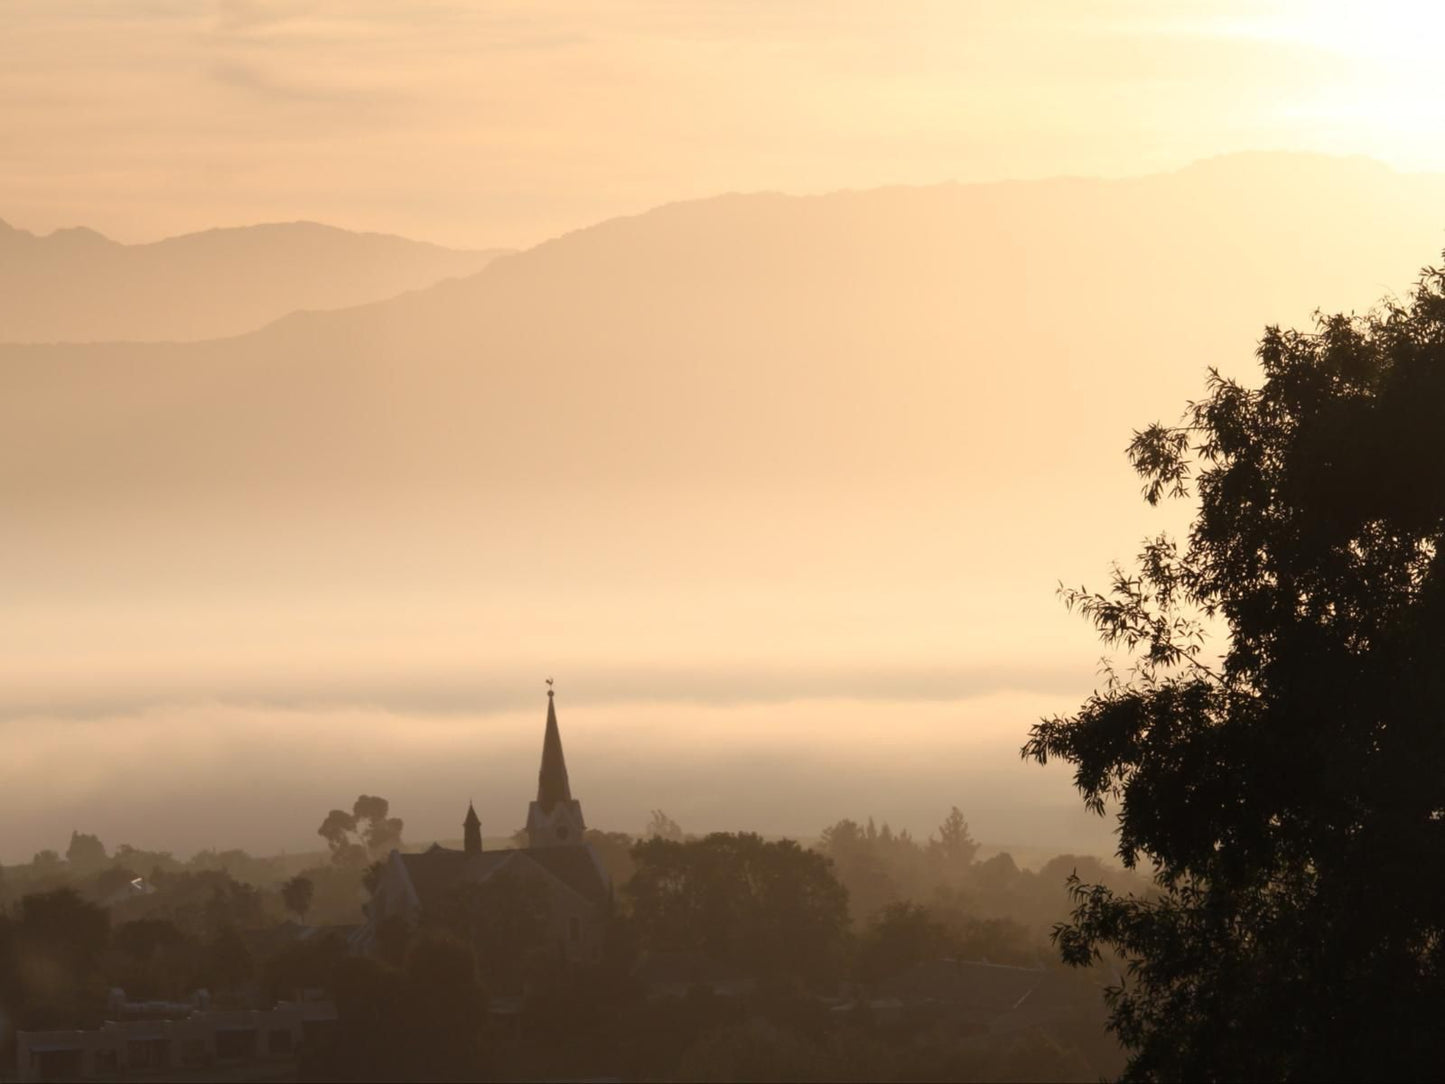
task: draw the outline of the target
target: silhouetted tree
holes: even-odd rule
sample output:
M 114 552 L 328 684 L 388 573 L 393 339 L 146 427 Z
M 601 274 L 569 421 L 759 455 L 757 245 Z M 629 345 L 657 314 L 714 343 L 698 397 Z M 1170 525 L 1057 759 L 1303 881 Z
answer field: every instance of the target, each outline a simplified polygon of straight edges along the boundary
M 219 989 L 233 990 L 238 988 L 254 974 L 255 960 L 252 952 L 241 933 L 235 926 L 227 925 L 218 930 L 208 947 L 204 962 L 206 986 Z
M 485 996 L 476 975 L 473 956 L 466 945 L 447 934 L 425 930 L 416 937 L 405 962 L 404 977 L 407 993 L 404 1036 L 411 1053 L 405 1062 L 407 1077 L 420 1080 L 477 1080 L 481 1052 L 479 1040 L 485 1012 Z
M 1199 503 L 1186 548 L 1164 537 L 1146 543 L 1134 571 L 1116 570 L 1108 593 L 1063 592 L 1109 643 L 1131 651 L 1134 669 L 1088 699 L 1077 714 L 1036 724 L 1024 755 L 1071 762 L 1088 807 L 1118 810 L 1122 859 L 1157 863 L 1158 898 L 1145 900 L 1078 883 L 1075 919 L 1055 933 L 1066 961 L 1082 964 L 1112 945 L 1128 959 L 1127 981 L 1113 992 L 1111 1025 L 1130 1050 L 1133 1079 L 1434 1078 L 1445 1061 L 1445 1035 L 1438 1026 L 1445 985 L 1445 594 L 1445 273 L 1428 269 L 1410 300 L 1362 318 L 1321 317 L 1313 334 L 1268 328 L 1259 348 L 1264 383 L 1253 388 L 1211 373 L 1208 392 L 1177 427 L 1154 425 L 1135 435 L 1129 451 L 1150 503 L 1194 489 Z M 1228 628 L 1227 645 L 1218 663 L 1202 647 L 1211 618 Z
M 9 924 L 4 963 L 9 973 L 0 977 L 0 988 L 8 992 L 7 1014 L 21 1026 L 40 1029 L 98 1023 L 97 1015 L 105 994 L 99 964 L 109 939 L 109 917 L 103 909 L 85 900 L 70 887 L 53 891 L 28 895 L 20 901 L 18 921 Z
M 317 831 L 326 841 L 331 851 L 333 862 L 339 865 L 361 865 L 367 860 L 367 851 L 364 845 L 355 838 L 357 823 L 355 816 L 343 810 L 333 809 L 326 816 Z
M 344 936 L 337 931 L 292 942 L 266 957 L 261 963 L 263 989 L 273 1000 L 289 999 L 308 988 L 326 988 L 337 966 L 348 955 L 348 947 Z
M 350 813 L 339 809 L 330 810 L 317 832 L 327 841 L 334 862 L 343 865 L 363 865 L 369 861 L 383 856 L 401 845 L 401 834 L 404 826 L 402 819 L 389 817 L 389 802 L 383 798 L 362 794 L 357 799 Z
M 996 895 L 1002 895 L 1010 892 L 1018 886 L 1025 875 L 1009 852 L 1000 852 L 983 861 L 976 864 L 972 872 L 972 879 L 981 890 Z
M 127 921 L 115 927 L 111 938 L 110 955 L 106 968 L 108 985 L 123 987 L 129 995 L 142 998 L 177 997 L 186 995 L 196 976 L 198 946 L 190 942 L 173 922 L 158 917 Z
M 109 941 L 109 918 L 104 910 L 84 900 L 72 889 L 59 890 L 25 897 L 20 904 L 20 918 L 23 936 L 32 944 L 43 947 L 47 953 L 63 959 L 67 965 L 80 969 L 92 966 Z
M 842 963 L 842 952 L 848 923 L 847 894 L 832 873 L 828 859 L 791 841 L 765 842 L 758 835 L 714 833 L 701 839 L 684 843 L 657 838 L 641 842 L 633 849 L 638 868 L 627 887 L 640 944 L 643 949 L 696 950 L 739 965 L 759 975 L 784 975 L 815 982 L 833 976 Z
M 359 826 L 363 826 L 363 836 L 366 847 L 372 856 L 383 856 L 401 845 L 401 836 L 404 825 L 400 818 L 389 817 L 389 801 L 378 796 L 360 795 L 354 804 L 353 813 Z
M 157 868 L 174 869 L 180 865 L 170 851 L 146 851 L 123 842 L 114 851 L 114 860 L 130 868 L 145 871 L 153 870 Z
M 325 1042 L 304 1050 L 300 1076 L 307 1080 L 383 1081 L 408 1078 L 406 1059 L 409 1052 L 402 1031 L 406 992 L 401 969 L 367 957 L 347 956 L 336 963 L 329 985 L 334 994 L 339 1019 L 334 1033 Z
M 946 955 L 951 947 L 948 932 L 924 905 L 910 902 L 899 902 L 886 907 L 869 921 L 858 940 L 858 978 L 873 983 L 904 971 L 918 963 Z
M 107 851 L 98 836 L 73 831 L 66 853 L 66 859 L 74 868 L 87 870 L 99 868 L 107 861 Z
M 225 874 L 220 874 L 217 880 L 212 883 L 211 895 L 204 906 L 203 914 L 206 927 L 213 935 L 224 930 L 240 928 L 255 928 L 261 925 L 263 920 L 263 910 L 260 894 L 251 885 L 239 883 Z
M 410 946 L 403 966 L 398 967 L 361 957 L 346 957 L 337 962 L 329 985 L 334 991 L 339 1019 L 333 1040 L 304 1054 L 302 1066 L 303 1079 L 334 1080 L 476 1080 L 482 1069 L 479 1041 L 485 1006 L 483 992 L 474 974 L 469 948 L 448 935 L 432 929 L 419 933 Z
M 955 805 L 939 828 L 937 840 L 930 839 L 930 849 L 950 872 L 966 871 L 975 859 L 979 846 L 970 834 L 967 822 L 959 808 Z
M 306 914 L 310 908 L 314 893 L 315 886 L 313 880 L 299 875 L 282 884 L 281 894 L 285 907 L 295 915 L 299 921 L 304 922 Z
M 643 839 L 651 839 L 655 838 L 680 842 L 687 838 L 678 822 L 659 809 L 653 809 L 643 832 Z
M 855 921 L 863 922 L 891 903 L 899 901 L 902 893 L 895 870 L 878 842 L 878 832 L 871 819 L 866 828 L 851 819 L 845 819 L 823 830 L 817 847 L 832 863 L 838 879 L 847 887 L 852 914 Z
M 537 955 L 551 955 L 556 949 L 544 941 L 551 909 L 548 894 L 540 883 L 502 871 L 485 882 L 459 884 L 442 898 L 427 922 L 468 948 L 488 986 L 494 993 L 519 993 Z

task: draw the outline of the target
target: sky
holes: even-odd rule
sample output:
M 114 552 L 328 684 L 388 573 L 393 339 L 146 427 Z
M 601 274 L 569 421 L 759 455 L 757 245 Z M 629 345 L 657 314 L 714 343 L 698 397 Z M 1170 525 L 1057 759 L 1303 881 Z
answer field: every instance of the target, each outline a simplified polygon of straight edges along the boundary
M 1181 511 L 1145 511 L 1120 452 L 1129 430 L 1198 394 L 1206 364 L 1248 363 L 1261 326 L 1402 291 L 1445 239 L 1438 182 L 1401 175 L 1444 170 L 1445 93 L 1435 84 L 1445 17 L 1418 3 L 909 0 L 656 0 L 463 3 L 438 0 L 6 0 L 0 7 L 0 219 L 37 233 L 83 224 L 129 244 L 220 226 L 308 219 L 461 247 L 529 249 L 460 284 L 338 318 L 283 322 L 251 342 L 71 355 L 0 351 L 0 485 L 14 528 L 0 534 L 0 862 L 21 861 L 79 829 L 144 848 L 312 849 L 324 811 L 366 792 L 388 796 L 414 844 L 455 837 L 468 799 L 495 836 L 521 824 L 540 752 L 544 677 L 554 676 L 574 786 L 593 826 L 635 832 L 660 807 L 693 831 L 743 828 L 811 837 L 836 818 L 874 816 L 923 835 L 958 803 L 984 842 L 1108 853 L 1109 824 L 1082 811 L 1066 766 L 1020 762 L 1029 723 L 1074 708 L 1098 679 L 1099 644 L 1053 597 L 1057 580 L 1096 582 L 1147 533 L 1182 526 Z M 1247 149 L 1365 155 L 1381 163 L 1299 167 L 1271 159 L 1129 187 L 865 192 L 878 186 L 1069 177 L 1137 178 Z M 649 210 L 729 192 L 844 193 L 827 199 L 718 201 Z M 708 409 L 654 410 L 672 392 Z M 1321 230 L 1346 212 L 1371 226 Z
M 1406 171 L 1445 168 L 1445 140 L 1419 138 L 1445 129 L 1445 103 L 1432 73 L 1445 19 L 1429 2 L 1315 0 L 1026 0 L 6 0 L 0 17 L 0 217 L 36 232 L 83 224 L 130 243 L 221 225 L 310 218 L 457 246 L 523 246 L 616 215 L 725 191 L 821 192 L 841 188 L 1055 176 L 1124 176 L 1170 169 L 1219 153 L 1260 148 L 1366 154 Z

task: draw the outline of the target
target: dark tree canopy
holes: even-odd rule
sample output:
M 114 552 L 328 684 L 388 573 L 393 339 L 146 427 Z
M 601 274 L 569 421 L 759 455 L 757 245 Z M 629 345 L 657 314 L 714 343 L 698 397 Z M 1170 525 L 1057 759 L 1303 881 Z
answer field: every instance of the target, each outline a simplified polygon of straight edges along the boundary
M 315 889 L 314 882 L 306 876 L 298 875 L 286 881 L 281 887 L 281 896 L 286 909 L 296 915 L 299 921 L 304 921 L 313 901 Z
M 106 850 L 102 842 L 97 836 L 73 831 L 66 854 L 67 861 L 77 868 L 95 868 L 104 864 L 107 859 Z
M 684 842 L 655 838 L 639 842 L 632 851 L 638 868 L 626 888 L 642 945 L 648 949 L 699 951 L 719 960 L 732 962 L 756 975 L 781 976 L 812 982 L 831 978 L 840 967 L 848 923 L 847 894 L 834 876 L 828 859 L 789 840 L 769 842 L 751 833 L 712 833 L 700 840 Z
M 1130 962 L 1123 986 L 1112 997 L 1112 1025 L 1131 1051 L 1135 1078 L 1218 1079 L 1435 1077 L 1445 1062 L 1445 905 L 1445 497 L 1445 273 L 1428 269 L 1410 300 L 1364 317 L 1321 317 L 1313 334 L 1269 328 L 1258 350 L 1264 382 L 1251 388 L 1211 373 L 1207 396 L 1174 428 L 1156 425 L 1136 434 L 1129 451 L 1148 499 L 1197 496 L 1197 511 L 1184 548 L 1163 537 L 1147 543 L 1133 571 L 1116 570 L 1109 593 L 1063 592 L 1111 645 L 1130 650 L 1135 664 L 1070 716 L 1037 724 L 1024 755 L 1070 761 L 1089 807 L 1118 810 L 1122 859 L 1155 865 L 1161 894 L 1153 899 L 1121 898 L 1100 887 L 1079 887 L 1075 920 L 1055 933 L 1066 959 L 1081 964 L 1111 946 Z M 1222 625 L 1229 635 L 1221 656 L 1208 655 L 1204 630 Z
M 330 810 L 317 831 L 326 841 L 331 850 L 333 862 L 345 866 L 364 866 L 370 861 L 383 857 L 400 845 L 404 823 L 402 819 L 389 817 L 390 807 L 387 798 L 362 794 L 357 798 L 350 813 L 339 809 Z
M 522 992 L 526 980 L 535 975 L 539 961 L 555 953 L 555 946 L 547 943 L 546 933 L 551 913 L 551 902 L 545 887 L 537 881 L 502 872 L 485 882 L 459 884 L 443 896 L 427 923 L 467 946 L 491 992 L 508 995 Z

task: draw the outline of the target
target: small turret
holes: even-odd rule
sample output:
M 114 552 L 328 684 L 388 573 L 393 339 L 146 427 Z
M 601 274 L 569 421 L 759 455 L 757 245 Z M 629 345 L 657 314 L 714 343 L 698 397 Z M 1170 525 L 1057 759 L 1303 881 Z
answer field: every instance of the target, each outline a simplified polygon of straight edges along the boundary
M 480 820 L 475 811 L 473 804 L 469 802 L 469 806 L 464 823 L 464 850 L 466 854 L 481 854 L 483 849 L 481 833 Z

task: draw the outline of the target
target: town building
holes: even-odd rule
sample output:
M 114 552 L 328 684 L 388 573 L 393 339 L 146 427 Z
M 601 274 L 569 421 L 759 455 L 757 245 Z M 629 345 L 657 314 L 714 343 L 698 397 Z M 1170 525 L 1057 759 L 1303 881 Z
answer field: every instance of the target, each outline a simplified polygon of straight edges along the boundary
M 107 1011 L 119 1018 L 108 1020 L 98 1029 L 42 1031 L 21 1031 L 16 1034 L 17 1075 L 19 1082 L 69 1080 L 141 1075 L 153 1078 L 168 1078 L 275 1064 L 293 1069 L 300 1044 L 336 1022 L 334 1004 L 316 996 L 280 1002 L 269 1010 L 211 1009 L 205 992 L 199 992 L 191 1003 L 129 1002 L 121 991 L 113 991 Z

